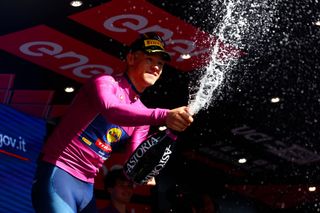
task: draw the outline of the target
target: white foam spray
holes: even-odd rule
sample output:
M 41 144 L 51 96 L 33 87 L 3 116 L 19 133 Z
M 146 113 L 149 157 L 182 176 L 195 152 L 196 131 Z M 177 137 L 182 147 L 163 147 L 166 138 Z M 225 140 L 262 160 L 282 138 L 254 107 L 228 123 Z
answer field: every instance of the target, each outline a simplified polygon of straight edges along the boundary
M 191 113 L 194 114 L 198 113 L 201 109 L 206 108 L 212 103 L 213 99 L 217 97 L 219 91 L 223 85 L 225 79 L 234 66 L 238 62 L 238 57 L 235 57 L 230 54 L 230 49 L 225 47 L 229 45 L 233 48 L 240 50 L 247 46 L 246 42 L 252 42 L 252 37 L 258 37 L 266 33 L 271 25 L 273 16 L 272 9 L 276 4 L 276 2 L 271 0 L 254 1 L 232 0 L 224 0 L 223 4 L 225 7 L 225 13 L 221 21 L 214 32 L 212 33 L 215 37 L 215 41 L 211 49 L 211 56 L 208 64 L 205 68 L 205 72 L 201 79 L 197 89 L 192 88 L 196 93 L 190 95 L 189 102 L 189 108 Z M 221 48 L 222 45 L 225 48 Z

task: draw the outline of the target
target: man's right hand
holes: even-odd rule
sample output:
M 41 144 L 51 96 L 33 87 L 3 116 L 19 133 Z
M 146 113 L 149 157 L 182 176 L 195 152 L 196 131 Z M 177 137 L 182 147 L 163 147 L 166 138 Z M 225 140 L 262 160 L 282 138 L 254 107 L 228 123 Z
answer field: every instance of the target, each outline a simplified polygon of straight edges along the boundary
M 171 129 L 176 131 L 181 132 L 185 130 L 188 126 L 190 126 L 193 121 L 193 118 L 191 114 L 189 113 L 187 105 L 170 110 L 168 113 L 166 120 L 166 126 Z

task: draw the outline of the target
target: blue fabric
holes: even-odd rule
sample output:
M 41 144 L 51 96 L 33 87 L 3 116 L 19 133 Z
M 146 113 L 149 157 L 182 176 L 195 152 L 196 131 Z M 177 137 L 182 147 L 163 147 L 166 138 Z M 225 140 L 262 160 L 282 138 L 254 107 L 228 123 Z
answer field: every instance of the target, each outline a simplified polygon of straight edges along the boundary
M 93 184 L 84 182 L 74 177 L 68 173 L 57 167 L 48 163 L 39 163 L 32 187 L 32 203 L 34 208 L 37 213 L 93 213 L 97 212 L 95 199 L 93 191 Z

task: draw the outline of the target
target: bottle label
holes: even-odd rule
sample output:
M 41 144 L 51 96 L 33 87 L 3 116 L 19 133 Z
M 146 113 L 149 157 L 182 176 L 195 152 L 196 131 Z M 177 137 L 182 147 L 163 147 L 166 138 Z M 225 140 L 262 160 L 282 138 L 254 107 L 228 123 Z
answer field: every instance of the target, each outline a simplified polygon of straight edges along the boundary
M 153 177 L 157 176 L 160 172 L 165 166 L 169 160 L 174 148 L 176 137 L 171 131 L 167 129 L 166 131 L 161 131 L 154 134 L 150 136 L 136 148 L 130 157 L 124 165 L 124 171 L 129 178 L 135 182 L 141 184 L 145 183 Z
M 171 148 L 171 145 L 167 146 L 169 147 L 166 147 L 165 151 L 162 157 L 159 162 L 149 174 L 143 179 L 142 183 L 144 183 L 149 182 L 147 181 L 153 177 L 157 176 L 159 173 L 164 167 L 168 161 L 172 152 L 170 148 Z
M 139 160 L 143 155 L 144 157 L 144 153 L 157 143 L 158 143 L 158 140 L 156 139 L 157 138 L 151 137 L 148 139 L 143 143 L 139 146 L 137 148 L 134 152 L 134 153 L 130 158 L 128 162 L 126 164 L 126 173 L 129 174 L 131 173 L 134 167 L 135 167 Z

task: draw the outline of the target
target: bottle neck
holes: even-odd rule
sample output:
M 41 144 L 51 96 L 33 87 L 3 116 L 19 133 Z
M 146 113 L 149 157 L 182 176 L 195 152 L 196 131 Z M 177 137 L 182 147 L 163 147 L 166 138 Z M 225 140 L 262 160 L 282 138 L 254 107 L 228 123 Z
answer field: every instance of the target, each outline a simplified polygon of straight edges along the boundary
M 171 139 L 175 141 L 176 139 L 177 141 L 177 136 L 174 131 L 167 128 L 166 131 L 166 135 L 168 135 Z

